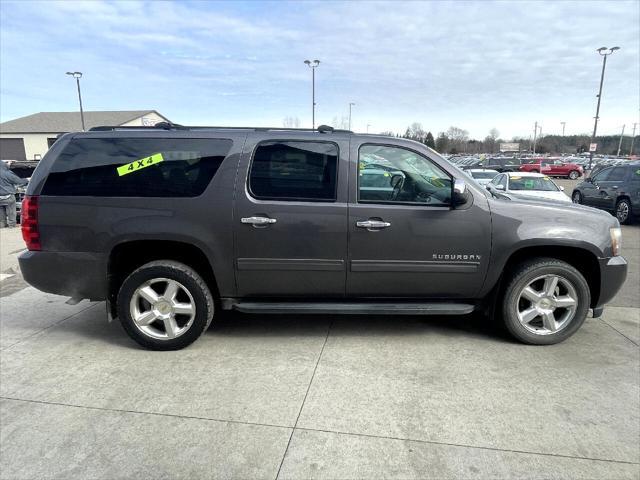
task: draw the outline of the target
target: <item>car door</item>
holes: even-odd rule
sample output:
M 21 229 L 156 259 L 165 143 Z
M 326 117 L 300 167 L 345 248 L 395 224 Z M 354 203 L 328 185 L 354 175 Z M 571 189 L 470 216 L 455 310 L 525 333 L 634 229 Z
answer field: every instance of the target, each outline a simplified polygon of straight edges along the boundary
M 596 173 L 594 176 L 590 177 L 590 181 L 584 181 L 581 190 L 583 200 L 583 204 L 596 207 L 600 205 L 600 183 L 603 183 L 607 178 L 613 167 L 607 167 Z
M 278 296 L 310 296 L 343 297 L 345 293 L 345 276 L 347 249 L 347 181 L 348 137 L 335 134 L 316 140 L 284 133 L 277 134 L 257 133 L 249 136 L 243 150 L 236 181 L 236 196 L 234 210 L 235 258 L 237 291 L 240 297 Z
M 617 200 L 618 192 L 627 178 L 628 169 L 623 166 L 616 166 L 611 169 L 606 179 L 599 181 L 599 193 L 597 206 L 603 209 L 614 211 Z
M 453 177 L 444 168 L 446 162 L 435 157 L 425 148 L 410 145 L 352 140 L 350 166 L 348 229 L 349 239 L 347 282 L 347 295 L 351 297 L 470 298 L 481 288 L 489 258 L 491 234 L 487 198 L 476 191 L 474 201 L 464 208 L 453 209 L 451 205 Z M 394 173 L 387 177 L 392 192 L 382 200 L 378 193 L 372 197 L 362 186 L 363 172 L 372 164 L 385 166 Z

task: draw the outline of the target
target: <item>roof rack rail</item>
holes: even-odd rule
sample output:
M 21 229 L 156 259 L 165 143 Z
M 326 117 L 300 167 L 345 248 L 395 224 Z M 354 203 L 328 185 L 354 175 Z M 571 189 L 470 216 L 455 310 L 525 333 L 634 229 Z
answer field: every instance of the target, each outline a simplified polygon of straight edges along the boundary
M 236 127 L 214 126 L 185 126 L 168 122 L 160 122 L 152 126 L 98 126 L 90 128 L 88 131 L 92 132 L 124 130 L 213 130 L 238 130 L 267 131 L 300 131 L 326 133 L 354 133 L 353 131 L 344 129 L 336 129 L 333 127 L 325 125 L 319 125 L 316 129 L 306 128 L 270 127 Z

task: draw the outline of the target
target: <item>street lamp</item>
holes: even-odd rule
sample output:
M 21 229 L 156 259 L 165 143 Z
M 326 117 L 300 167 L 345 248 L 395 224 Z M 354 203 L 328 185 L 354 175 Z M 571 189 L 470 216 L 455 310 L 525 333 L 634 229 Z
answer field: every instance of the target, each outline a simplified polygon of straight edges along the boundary
M 629 156 L 632 156 L 633 155 L 633 151 L 635 140 L 635 134 L 638 123 L 634 123 L 633 126 L 632 138 L 631 143 L 630 149 Z
M 350 102 L 349 105 L 349 121 L 348 125 L 349 125 L 348 129 L 351 130 L 352 112 L 352 106 L 355 106 L 356 104 L 352 102 Z
M 85 126 L 81 94 L 79 81 L 81 77 L 82 79 L 82 72 L 76 72 L 66 72 L 66 74 L 71 76 L 76 79 L 80 110 L 81 122 L 82 126 L 82 130 L 85 131 Z
M 565 136 L 565 132 L 566 122 L 560 122 L 562 126 L 562 134 L 563 138 Z
M 606 47 L 602 47 L 596 50 L 603 58 L 602 70 L 601 75 L 599 90 L 597 97 L 598 98 L 595 118 L 593 134 L 590 143 L 594 145 L 597 129 L 601 99 L 603 83 L 607 57 L 620 48 L 616 46 L 611 48 Z M 590 145 L 590 149 L 589 170 L 591 170 L 594 153 Z
M 316 104 L 315 99 L 315 69 L 320 65 L 320 61 L 316 59 L 313 62 L 309 60 L 305 60 L 304 62 L 308 67 L 312 69 L 312 128 L 315 129 L 315 108 Z

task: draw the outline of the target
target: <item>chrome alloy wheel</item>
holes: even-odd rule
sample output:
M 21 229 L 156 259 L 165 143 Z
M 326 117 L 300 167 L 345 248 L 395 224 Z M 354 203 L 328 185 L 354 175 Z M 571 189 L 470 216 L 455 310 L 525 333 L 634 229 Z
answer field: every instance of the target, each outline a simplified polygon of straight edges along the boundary
M 567 327 L 575 316 L 578 298 L 575 288 L 567 279 L 558 275 L 551 274 L 538 277 L 529 283 L 520 293 L 517 304 L 519 322 L 529 331 L 538 335 L 547 335 L 555 333 Z
M 145 282 L 134 291 L 130 303 L 130 313 L 134 324 L 141 332 L 150 337 L 162 340 L 172 339 L 180 336 L 189 330 L 194 321 L 196 312 L 195 302 L 190 292 L 180 283 L 174 280 L 165 278 L 155 278 Z
M 622 201 L 618 203 L 616 210 L 616 216 L 620 223 L 622 223 L 626 221 L 629 215 L 629 205 L 624 201 Z

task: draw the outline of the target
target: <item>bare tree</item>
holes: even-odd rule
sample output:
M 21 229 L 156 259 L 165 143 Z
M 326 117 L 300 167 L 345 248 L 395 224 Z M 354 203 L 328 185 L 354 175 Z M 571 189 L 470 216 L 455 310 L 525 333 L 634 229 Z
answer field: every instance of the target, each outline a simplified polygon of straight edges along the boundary
M 283 119 L 283 126 L 286 128 L 299 128 L 300 126 L 300 121 L 298 117 L 297 117 L 288 116 Z
M 339 118 L 336 116 L 334 116 L 332 122 L 332 126 L 337 129 L 348 129 L 349 127 L 349 117 L 344 115 Z
M 494 141 L 497 140 L 500 134 L 500 133 L 494 126 L 489 132 L 489 137 L 491 137 Z

